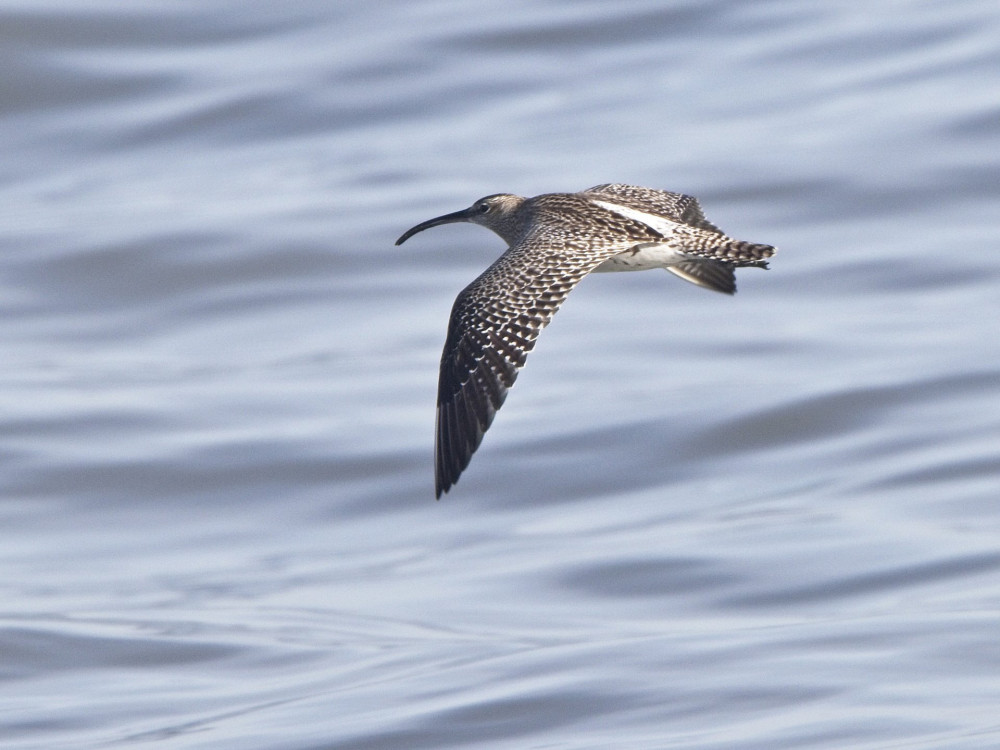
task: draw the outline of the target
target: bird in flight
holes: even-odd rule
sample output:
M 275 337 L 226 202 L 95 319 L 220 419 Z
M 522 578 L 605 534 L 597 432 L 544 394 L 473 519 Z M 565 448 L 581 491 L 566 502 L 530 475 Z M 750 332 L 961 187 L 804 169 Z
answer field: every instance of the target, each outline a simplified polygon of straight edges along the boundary
M 739 241 L 728 236 L 706 219 L 696 197 L 624 184 L 602 184 L 577 193 L 551 193 L 529 198 L 500 193 L 480 198 L 468 208 L 425 221 L 406 231 L 394 244 L 399 245 L 418 232 L 447 223 L 472 222 L 492 230 L 508 244 L 508 250 L 458 295 L 452 310 L 440 366 L 437 405 L 435 452 L 435 490 L 437 499 L 458 481 L 514 382 L 538 336 L 576 284 L 590 272 L 633 271 L 662 268 L 698 286 L 728 294 L 735 294 L 735 267 L 767 268 L 766 260 L 777 251 L 773 246 Z

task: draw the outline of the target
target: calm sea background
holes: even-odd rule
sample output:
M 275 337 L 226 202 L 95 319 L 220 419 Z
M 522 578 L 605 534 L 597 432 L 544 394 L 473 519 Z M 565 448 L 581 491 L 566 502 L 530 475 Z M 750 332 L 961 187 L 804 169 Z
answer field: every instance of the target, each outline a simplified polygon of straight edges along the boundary
M 970 748 L 1000 747 L 1000 5 L 990 0 L 760 0 L 461 2 L 0 0 L 0 747 L 330 750 L 401 748 Z M 660 271 L 586 278 L 547 330 L 461 483 L 440 502 L 433 501 L 432 442 L 437 364 L 453 297 L 504 249 L 501 240 L 477 226 L 445 226 L 393 247 L 404 229 L 489 194 L 574 191 L 613 180 L 699 195 L 709 218 L 735 237 L 779 246 L 769 272 L 745 269 L 735 298 L 705 292 Z

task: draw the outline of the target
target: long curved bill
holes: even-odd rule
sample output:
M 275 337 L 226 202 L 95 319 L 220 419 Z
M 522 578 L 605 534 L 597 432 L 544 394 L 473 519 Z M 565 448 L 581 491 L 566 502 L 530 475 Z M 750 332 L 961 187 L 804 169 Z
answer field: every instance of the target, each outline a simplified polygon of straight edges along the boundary
M 455 223 L 469 220 L 470 213 L 470 209 L 465 209 L 428 220 L 417 225 L 408 230 L 396 240 L 395 245 L 400 245 L 413 235 L 420 232 L 433 227 L 449 223 Z

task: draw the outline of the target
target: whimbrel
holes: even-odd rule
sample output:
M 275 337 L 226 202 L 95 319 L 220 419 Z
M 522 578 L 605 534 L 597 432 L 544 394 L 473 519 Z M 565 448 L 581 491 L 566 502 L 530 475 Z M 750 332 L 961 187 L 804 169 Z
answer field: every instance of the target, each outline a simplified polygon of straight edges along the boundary
M 477 200 L 471 207 L 420 223 L 402 234 L 395 245 L 426 229 L 447 223 L 472 222 L 492 230 L 510 246 L 506 252 L 458 295 L 452 310 L 439 373 L 435 451 L 435 491 L 438 498 L 452 487 L 468 465 L 542 330 L 577 283 L 590 272 L 630 271 L 663 268 L 681 278 L 705 288 L 728 294 L 736 293 L 734 268 L 747 266 L 766 268 L 775 247 L 735 240 L 707 221 L 695 197 L 623 184 L 604 184 L 576 193 L 552 193 L 529 198 L 497 193 Z

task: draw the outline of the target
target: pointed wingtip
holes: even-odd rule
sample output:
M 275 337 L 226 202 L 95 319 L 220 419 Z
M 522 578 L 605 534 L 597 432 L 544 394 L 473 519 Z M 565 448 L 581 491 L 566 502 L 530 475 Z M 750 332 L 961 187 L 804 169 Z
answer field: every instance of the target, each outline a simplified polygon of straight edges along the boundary
M 443 495 L 447 494 L 454 484 L 454 482 L 449 483 L 443 482 L 440 480 L 436 479 L 435 486 L 435 499 L 439 501 Z

